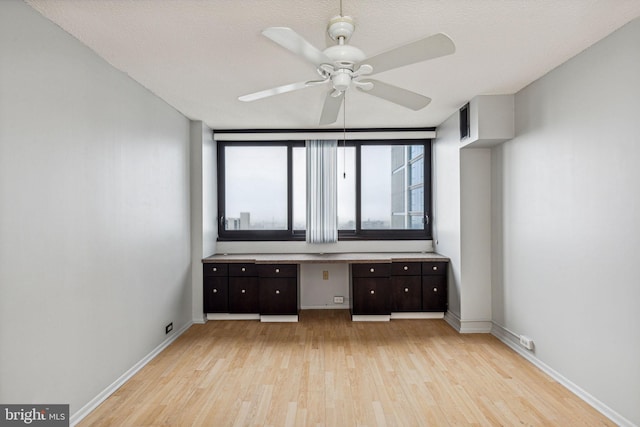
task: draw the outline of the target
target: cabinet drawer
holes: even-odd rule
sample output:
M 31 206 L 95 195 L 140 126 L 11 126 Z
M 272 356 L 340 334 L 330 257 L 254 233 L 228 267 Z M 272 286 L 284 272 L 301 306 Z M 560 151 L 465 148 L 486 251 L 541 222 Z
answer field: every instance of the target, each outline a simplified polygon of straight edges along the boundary
M 229 264 L 229 276 L 236 277 L 249 276 L 249 277 L 257 275 L 256 265 L 251 263 L 240 263 L 236 264 Z
M 447 269 L 447 262 L 422 262 L 422 275 L 446 275 Z
M 391 275 L 395 276 L 406 275 L 415 275 L 420 276 L 422 270 L 420 262 L 395 262 L 391 264 Z
M 227 276 L 228 272 L 228 264 L 210 263 L 203 263 L 203 274 L 205 277 L 212 276 Z
M 390 276 L 391 267 L 391 263 L 366 263 L 364 264 L 352 264 L 352 277 L 386 277 Z
M 264 264 L 262 265 L 257 265 L 257 269 L 259 277 L 282 277 L 297 278 L 297 264 Z

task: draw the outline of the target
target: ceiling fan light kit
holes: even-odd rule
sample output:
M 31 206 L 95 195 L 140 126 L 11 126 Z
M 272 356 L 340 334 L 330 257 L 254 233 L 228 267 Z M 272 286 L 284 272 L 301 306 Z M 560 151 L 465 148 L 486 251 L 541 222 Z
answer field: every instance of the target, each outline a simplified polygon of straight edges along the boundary
M 262 34 L 281 46 L 300 56 L 314 65 L 321 79 L 294 83 L 256 92 L 239 97 L 239 100 L 247 102 L 327 83 L 331 83 L 331 89 L 327 92 L 319 124 L 326 125 L 334 123 L 337 119 L 344 97 L 345 92 L 354 87 L 366 93 L 413 110 L 419 110 L 431 102 L 430 98 L 414 92 L 372 79 L 363 80 L 363 77 L 389 70 L 455 53 L 455 46 L 449 37 L 440 33 L 368 58 L 361 49 L 347 44 L 355 29 L 354 19 L 348 16 L 336 16 L 329 21 L 327 28 L 328 36 L 338 44 L 322 50 L 318 49 L 289 27 L 271 27 L 264 30 Z

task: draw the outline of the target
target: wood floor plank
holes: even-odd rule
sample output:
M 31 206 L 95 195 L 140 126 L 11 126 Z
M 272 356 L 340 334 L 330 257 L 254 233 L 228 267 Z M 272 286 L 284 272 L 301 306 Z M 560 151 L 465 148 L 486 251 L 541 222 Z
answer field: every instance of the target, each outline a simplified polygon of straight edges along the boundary
M 397 320 L 390 322 L 351 322 L 347 310 L 309 310 L 301 312 L 299 323 L 272 324 L 249 321 L 215 321 L 193 326 L 83 420 L 79 426 L 339 426 L 421 426 L 476 425 L 483 426 L 534 425 L 568 426 L 577 425 L 611 426 L 615 424 L 489 334 L 459 334 L 441 319 Z

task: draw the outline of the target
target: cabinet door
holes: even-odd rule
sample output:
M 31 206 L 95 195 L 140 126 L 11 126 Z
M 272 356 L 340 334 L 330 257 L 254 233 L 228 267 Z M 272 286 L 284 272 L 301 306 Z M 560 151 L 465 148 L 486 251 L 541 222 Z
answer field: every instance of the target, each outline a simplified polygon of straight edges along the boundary
M 258 277 L 229 277 L 229 313 L 259 313 L 258 294 Z
M 203 295 L 204 313 L 215 313 L 228 312 L 228 281 L 227 277 L 213 276 L 205 276 L 204 279 Z
M 259 298 L 260 314 L 271 315 L 279 314 L 286 315 L 293 315 L 298 314 L 297 287 L 297 278 L 265 278 L 261 277 L 259 280 Z
M 422 301 L 423 311 L 444 312 L 447 310 L 447 275 L 431 275 L 422 277 L 423 297 Z
M 391 289 L 392 295 L 391 299 L 392 305 L 391 311 L 396 312 L 418 312 L 422 311 L 422 291 L 421 276 L 393 276 L 391 279 Z
M 390 282 L 389 278 L 370 278 L 354 277 L 352 283 L 352 293 L 353 303 L 352 314 L 390 314 L 389 293 Z

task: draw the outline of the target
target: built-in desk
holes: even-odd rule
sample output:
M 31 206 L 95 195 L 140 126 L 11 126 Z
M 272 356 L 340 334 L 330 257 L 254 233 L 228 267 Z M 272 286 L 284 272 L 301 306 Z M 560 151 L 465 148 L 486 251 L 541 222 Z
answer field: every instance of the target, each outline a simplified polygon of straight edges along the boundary
M 389 320 L 395 318 L 427 318 L 442 317 L 447 308 L 447 292 L 446 279 L 448 258 L 435 253 L 397 252 L 353 253 L 335 253 L 313 254 L 307 253 L 285 254 L 215 254 L 203 259 L 204 287 L 204 310 L 209 320 L 228 319 L 258 319 L 262 321 L 297 321 L 299 305 L 298 297 L 299 279 L 299 265 L 309 263 L 346 263 L 350 265 L 350 307 L 353 320 Z
M 310 263 L 380 263 L 403 262 L 419 262 L 438 261 L 449 262 L 448 258 L 435 253 L 421 252 L 379 252 L 372 253 L 360 252 L 358 253 L 328 253 L 316 254 L 306 253 L 282 254 L 215 254 L 203 259 L 202 263 L 254 263 L 258 264 L 291 263 L 295 264 Z

